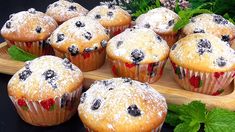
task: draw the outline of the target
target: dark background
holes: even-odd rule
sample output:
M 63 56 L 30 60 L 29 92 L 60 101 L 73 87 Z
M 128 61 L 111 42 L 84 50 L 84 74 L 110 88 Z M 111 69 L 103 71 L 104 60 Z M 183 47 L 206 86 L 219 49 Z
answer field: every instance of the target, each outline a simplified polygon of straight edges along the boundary
M 81 122 L 78 117 L 78 115 L 76 115 L 69 121 L 58 126 L 50 127 L 45 128 L 32 126 L 26 123 L 22 120 L 20 118 L 17 114 L 7 94 L 7 84 L 11 76 L 9 75 L 1 74 L 0 72 L 0 132 L 63 132 L 72 132 L 85 131 L 85 130 Z M 4 23 L 8 20 L 10 14 L 18 12 L 24 10 L 26 10 L 33 7 L 37 10 L 44 12 L 45 12 L 46 8 L 49 4 L 54 2 L 56 0 L 0 0 L 0 28 L 2 27 Z M 90 10 L 90 8 L 91 10 L 94 6 L 99 4 L 99 0 L 74 0 L 74 1 L 79 3 L 86 8 Z M 167 132 L 172 131 L 172 127 L 165 125 L 164 125 L 162 130 L 163 132 Z M 4 41 L 2 37 L 0 37 L 0 42 Z

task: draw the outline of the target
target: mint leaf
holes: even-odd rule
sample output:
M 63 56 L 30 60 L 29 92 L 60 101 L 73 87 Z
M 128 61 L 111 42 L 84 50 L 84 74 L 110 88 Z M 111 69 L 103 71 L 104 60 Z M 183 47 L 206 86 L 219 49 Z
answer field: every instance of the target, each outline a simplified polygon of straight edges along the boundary
M 193 125 L 192 126 L 189 122 L 186 122 L 182 123 L 176 126 L 174 130 L 174 132 L 197 132 L 200 128 L 200 123 L 196 123 Z
M 36 58 L 36 56 L 24 51 L 16 46 L 14 46 L 16 45 L 12 46 L 9 48 L 8 49 L 8 53 L 11 57 L 13 59 L 19 61 L 27 61 L 32 60 Z
M 218 109 L 213 109 L 212 111 L 208 112 L 207 116 L 206 114 L 205 128 L 205 132 L 231 132 L 235 130 L 235 113 L 227 110 L 216 108 Z
M 172 126 L 176 126 L 181 123 L 183 122 L 179 119 L 179 115 L 172 112 L 168 111 L 167 116 L 165 122 L 166 123 L 167 123 Z

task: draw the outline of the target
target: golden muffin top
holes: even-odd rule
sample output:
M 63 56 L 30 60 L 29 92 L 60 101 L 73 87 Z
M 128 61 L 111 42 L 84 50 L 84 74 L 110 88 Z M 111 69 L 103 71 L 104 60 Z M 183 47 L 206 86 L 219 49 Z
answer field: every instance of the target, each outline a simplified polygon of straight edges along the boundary
M 97 6 L 90 11 L 87 15 L 93 18 L 94 19 L 98 20 L 104 27 L 117 26 L 127 25 L 131 23 L 131 17 L 129 13 L 118 6 L 110 4 L 105 4 L 107 5 L 103 5 Z
M 115 78 L 107 80 L 100 81 L 96 81 L 86 92 L 82 94 L 80 102 L 78 109 L 80 117 L 85 126 L 89 128 L 94 131 L 100 131 L 104 132 L 111 131 L 129 131 L 133 132 L 138 131 L 150 131 L 158 127 L 163 123 L 167 113 L 167 105 L 164 97 L 147 84 L 132 80 L 128 78 Z
M 164 7 L 159 7 L 161 8 L 156 8 L 147 12 L 147 13 L 140 15 L 135 21 L 137 26 L 153 29 L 155 32 L 160 33 L 171 33 L 173 32 L 173 28 L 175 24 L 179 19 L 179 16 L 174 12 Z
M 55 29 L 56 29 L 57 25 L 56 21 L 51 17 L 47 15 L 32 8 L 31 8 L 27 11 L 23 11 L 10 15 L 9 20 L 6 21 L 1 30 L 1 34 L 5 39 L 15 41 L 22 41 L 26 42 L 35 41 L 39 41 L 47 39 Z
M 32 61 L 26 63 L 25 66 L 13 75 L 8 84 L 8 92 L 9 96 L 13 96 L 17 99 L 21 98 L 25 98 L 30 101 L 35 101 L 44 100 L 50 98 L 60 97 L 64 94 L 66 93 L 70 93 L 82 87 L 83 77 L 82 73 L 79 68 L 78 68 L 67 60 L 68 59 L 63 59 L 53 56 L 43 56 L 38 58 L 37 58 Z
M 52 17 L 60 24 L 74 17 L 82 16 L 87 14 L 88 10 L 83 7 L 79 4 L 74 2 L 72 2 L 65 0 L 61 0 L 57 1 L 49 5 L 46 11 L 46 14 Z
M 161 61 L 167 58 L 169 53 L 169 48 L 165 40 L 164 40 L 152 30 L 151 29 L 134 27 L 135 28 L 130 28 L 125 30 L 125 31 L 118 35 L 114 37 L 109 41 L 106 49 L 108 57 L 112 59 L 116 59 L 121 60 L 128 63 L 140 64 L 149 63 L 160 61 Z
M 178 65 L 192 70 L 204 72 L 223 72 L 228 71 L 235 70 L 235 53 L 233 49 L 227 45 L 227 43 L 223 41 L 219 38 L 213 35 L 204 33 L 198 33 L 196 34 L 192 34 L 185 37 L 181 39 L 173 45 L 170 52 L 170 56 L 169 56 L 172 61 Z
M 50 42 L 52 47 L 62 52 L 65 52 L 73 54 L 78 54 L 84 52 L 88 52 L 102 48 L 106 46 L 109 39 L 109 34 L 108 34 L 106 29 L 97 21 L 96 21 L 89 17 L 85 16 L 79 16 L 81 17 L 76 17 L 69 20 L 60 25 L 52 34 L 50 38 Z
M 195 33 L 209 33 L 214 35 L 218 37 L 222 40 L 226 42 L 229 42 L 235 39 L 235 25 L 230 22 L 221 16 L 220 15 L 212 14 L 201 14 L 192 18 L 191 19 L 190 23 L 185 26 L 182 30 L 183 34 L 186 35 L 192 34 Z

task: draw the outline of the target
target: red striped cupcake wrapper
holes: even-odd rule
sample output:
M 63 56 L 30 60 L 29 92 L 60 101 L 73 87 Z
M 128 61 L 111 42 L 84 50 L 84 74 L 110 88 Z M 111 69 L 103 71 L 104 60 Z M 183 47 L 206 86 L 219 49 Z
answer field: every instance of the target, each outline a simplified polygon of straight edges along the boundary
M 12 96 L 10 96 L 10 98 L 14 105 L 20 117 L 26 122 L 33 125 L 38 126 L 52 126 L 60 124 L 68 120 L 76 113 L 80 98 L 82 90 L 82 86 L 79 86 L 81 87 L 77 90 L 71 93 L 67 93 L 60 97 L 50 98 L 46 100 L 34 101 L 28 101 L 27 99 L 23 98 L 17 99 Z
M 69 53 L 64 53 L 59 51 L 55 49 L 54 48 L 55 54 L 55 55 L 61 58 L 65 58 L 69 59 L 69 60 L 83 71 L 83 72 L 95 70 L 99 68 L 103 65 L 105 61 L 106 53 L 105 48 L 103 48 L 98 50 L 97 50 L 86 53 L 82 53 L 75 56 L 73 56 Z
M 163 125 L 163 122 L 159 127 L 152 129 L 151 132 L 160 132 Z M 93 130 L 89 128 L 84 125 L 84 127 L 85 127 L 87 132 L 95 132 Z M 114 130 L 110 129 L 112 130 L 109 131 L 116 131 Z
M 171 62 L 172 64 L 174 77 L 180 86 L 189 91 L 191 91 L 206 94 L 211 95 L 215 95 L 213 96 L 219 95 L 224 92 L 225 88 L 231 83 L 235 76 L 235 71 L 223 72 L 212 72 L 214 73 L 201 72 L 188 69 L 177 65 L 173 62 Z
M 41 41 L 29 42 L 22 42 L 12 41 L 6 40 L 6 41 L 9 46 L 9 47 L 14 45 L 20 48 L 25 51 L 37 56 L 48 55 L 53 55 L 54 53 L 52 47 L 48 44 L 45 43 L 45 41 Z
M 113 60 L 109 59 L 109 62 L 111 62 L 111 66 L 112 72 L 115 77 L 129 77 L 129 78 L 143 82 L 146 82 L 151 83 L 155 82 L 160 79 L 161 75 L 162 77 L 164 67 L 167 60 L 167 59 L 162 61 L 146 64 L 133 64 L 125 63 L 121 61 L 117 60 Z
M 130 25 L 132 24 L 128 24 L 128 25 L 119 26 L 107 27 L 105 28 L 109 30 L 110 30 L 110 36 L 113 37 L 119 34 L 125 30 L 126 29 L 132 26 Z

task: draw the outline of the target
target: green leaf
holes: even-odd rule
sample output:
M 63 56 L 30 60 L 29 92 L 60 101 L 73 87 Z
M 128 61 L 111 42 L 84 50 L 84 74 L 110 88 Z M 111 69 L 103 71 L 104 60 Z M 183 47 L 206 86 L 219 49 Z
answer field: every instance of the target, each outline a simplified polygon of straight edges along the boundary
M 183 123 L 182 123 L 176 126 L 174 130 L 174 132 L 197 132 L 200 128 L 200 123 L 195 123 L 194 125 L 190 125 L 190 123 L 189 122 L 185 122 Z
M 207 116 L 206 114 L 205 129 L 204 127 L 205 132 L 231 132 L 235 130 L 235 113 L 227 110 L 216 108 L 218 109 L 213 109 L 212 111 L 208 112 Z
M 165 122 L 166 123 L 170 124 L 172 126 L 176 126 L 181 123 L 183 122 L 179 119 L 179 115 L 175 113 L 168 111 L 167 116 Z
M 13 59 L 19 61 L 27 61 L 35 59 L 37 56 L 31 54 L 27 52 L 26 52 L 14 45 L 15 46 L 10 46 L 12 47 L 8 48 L 8 53 L 11 57 Z

